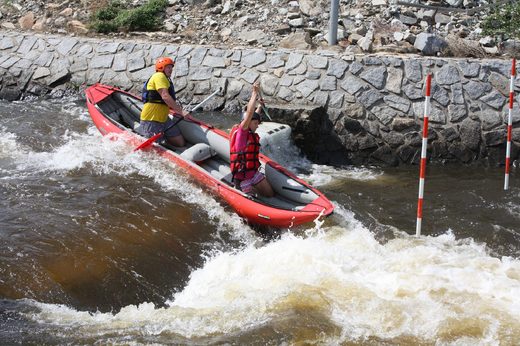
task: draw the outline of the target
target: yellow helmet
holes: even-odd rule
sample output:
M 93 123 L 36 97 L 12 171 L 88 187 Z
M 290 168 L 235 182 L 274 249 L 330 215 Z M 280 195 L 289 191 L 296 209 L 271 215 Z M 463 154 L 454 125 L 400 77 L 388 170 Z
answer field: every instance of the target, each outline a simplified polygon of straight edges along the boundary
M 157 72 L 163 72 L 166 66 L 171 65 L 175 65 L 174 61 L 171 58 L 167 57 L 162 57 L 158 59 L 155 64 L 155 68 Z

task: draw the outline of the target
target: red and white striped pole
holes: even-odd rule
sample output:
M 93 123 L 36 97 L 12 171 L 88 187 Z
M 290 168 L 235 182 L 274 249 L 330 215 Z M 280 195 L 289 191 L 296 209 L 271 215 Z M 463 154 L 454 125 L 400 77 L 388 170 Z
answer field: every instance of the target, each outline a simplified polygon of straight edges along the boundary
M 425 100 L 423 130 L 422 145 L 420 167 L 419 194 L 418 195 L 417 219 L 416 228 L 416 234 L 418 237 L 421 233 L 422 217 L 423 203 L 424 187 L 426 168 L 427 149 L 428 137 L 428 122 L 430 111 L 431 80 L 431 73 L 428 73 L 426 77 L 426 93 Z
M 507 133 L 506 160 L 505 158 L 505 171 L 504 190 L 509 190 L 509 183 L 510 161 L 511 142 L 512 134 L 512 114 L 514 99 L 513 91 L 514 85 L 514 80 L 516 73 L 516 61 L 513 57 L 512 64 L 511 74 L 510 81 L 509 106 Z

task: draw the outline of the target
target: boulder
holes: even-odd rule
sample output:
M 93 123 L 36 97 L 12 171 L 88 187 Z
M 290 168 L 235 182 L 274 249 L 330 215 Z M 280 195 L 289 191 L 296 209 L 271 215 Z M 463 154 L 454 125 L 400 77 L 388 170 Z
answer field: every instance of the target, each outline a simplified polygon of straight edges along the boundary
M 30 10 L 27 14 L 19 18 L 18 23 L 21 29 L 23 30 L 27 30 L 32 29 L 32 28 L 35 23 L 35 17 L 33 12 L 31 11 Z
M 281 48 L 294 49 L 299 49 L 306 50 L 311 48 L 312 41 L 309 33 L 305 32 L 298 32 L 288 36 L 288 37 L 282 40 L 279 45 Z
M 88 30 L 87 26 L 80 21 L 76 20 L 72 20 L 68 22 L 67 25 L 69 32 L 74 32 L 80 34 L 84 34 L 88 33 L 89 30 Z
M 0 99 L 3 99 L 9 101 L 14 101 L 20 99 L 22 94 L 20 90 L 17 88 L 5 87 L 1 89 L 0 90 Z
M 418 50 L 424 55 L 428 56 L 432 56 L 442 52 L 448 46 L 446 41 L 442 38 L 433 34 L 423 32 L 423 33 L 418 34 L 416 38 L 414 43 L 414 47 Z

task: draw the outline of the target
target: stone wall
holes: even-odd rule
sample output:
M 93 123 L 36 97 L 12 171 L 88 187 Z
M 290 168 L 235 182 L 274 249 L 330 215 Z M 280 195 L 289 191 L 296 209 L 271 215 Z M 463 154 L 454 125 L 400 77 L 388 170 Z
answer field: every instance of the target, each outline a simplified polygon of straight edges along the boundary
M 199 46 L 183 46 L 131 41 L 38 35 L 0 31 L 0 98 L 11 100 L 74 88 L 78 90 L 97 82 L 113 85 L 138 93 L 143 83 L 153 72 L 153 63 L 158 56 L 175 56 L 174 83 L 182 102 L 195 104 L 218 88 L 222 90 L 205 108 L 235 113 L 247 102 L 253 81 L 260 78 L 263 93 L 275 121 L 286 122 L 293 126 L 295 141 L 310 158 L 322 163 L 381 163 L 390 165 L 418 162 L 420 154 L 422 120 L 424 109 L 424 82 L 426 73 L 433 72 L 429 140 L 429 155 L 436 161 L 479 162 L 494 165 L 504 162 L 510 71 L 511 62 L 507 60 L 479 60 L 428 58 L 412 56 L 345 55 L 332 50 L 319 50 L 314 52 L 253 49 L 222 49 Z M 514 102 L 512 160 L 519 159 L 520 121 L 519 97 Z

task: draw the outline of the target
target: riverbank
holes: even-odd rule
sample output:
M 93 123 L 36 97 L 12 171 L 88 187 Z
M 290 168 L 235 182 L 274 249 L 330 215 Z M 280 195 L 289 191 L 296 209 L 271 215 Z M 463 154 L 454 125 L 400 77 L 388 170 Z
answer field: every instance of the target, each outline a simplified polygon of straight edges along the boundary
M 397 54 L 415 53 L 425 55 L 448 57 L 475 57 L 516 56 L 520 46 L 516 40 L 485 35 L 486 20 L 496 7 L 505 5 L 506 1 L 491 3 L 485 0 L 449 0 L 441 2 L 437 0 L 419 1 L 395 0 L 338 0 L 337 48 L 347 54 L 374 53 Z M 149 39 L 164 43 L 174 43 L 180 45 L 207 45 L 223 48 L 245 47 L 250 48 L 260 47 L 267 50 L 288 49 L 315 49 L 329 46 L 329 39 L 331 2 L 323 0 L 168 0 L 163 11 L 153 17 L 157 23 L 156 31 L 138 32 L 127 27 L 109 34 L 112 39 Z M 82 0 L 67 0 L 59 2 L 47 2 L 31 0 L 11 0 L 0 2 L 0 28 L 45 34 L 59 34 L 106 38 L 106 34 L 99 34 L 91 25 L 97 11 L 109 7 L 110 0 L 102 0 L 93 2 Z M 126 8 L 135 9 L 147 4 L 147 0 L 118 1 Z
M 392 165 L 416 163 L 420 159 L 421 132 L 424 103 L 423 85 L 426 73 L 433 73 L 429 142 L 431 159 L 443 162 L 481 163 L 487 165 L 500 165 L 504 161 L 506 131 L 505 120 L 508 104 L 510 61 L 495 59 L 450 59 L 414 56 L 362 55 L 348 54 L 330 49 L 307 50 L 227 49 L 202 46 L 161 44 L 148 41 L 101 39 L 52 35 L 38 35 L 9 31 L 0 31 L 0 97 L 9 100 L 52 94 L 58 96 L 70 90 L 81 92 L 86 86 L 100 82 L 138 93 L 143 83 L 153 71 L 153 63 L 157 57 L 167 55 L 176 57 L 174 80 L 181 101 L 186 104 L 198 102 L 219 87 L 222 92 L 207 104 L 205 109 L 232 113 L 240 110 L 246 102 L 253 82 L 260 78 L 264 95 L 275 121 L 287 123 L 293 127 L 295 142 L 309 158 L 317 162 L 336 165 L 352 163 Z M 518 160 L 520 143 L 520 115 L 515 113 L 511 160 Z

